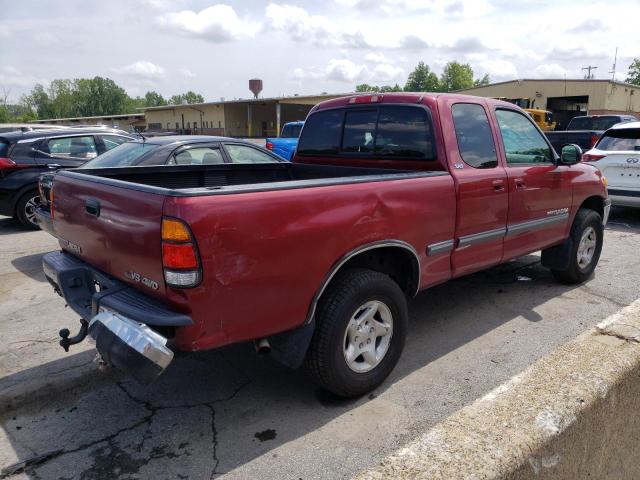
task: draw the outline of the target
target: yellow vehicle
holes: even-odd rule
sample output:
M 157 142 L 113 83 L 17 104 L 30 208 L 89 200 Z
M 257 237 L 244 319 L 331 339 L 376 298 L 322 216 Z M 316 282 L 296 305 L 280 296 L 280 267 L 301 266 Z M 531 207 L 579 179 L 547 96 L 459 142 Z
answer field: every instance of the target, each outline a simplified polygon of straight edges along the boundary
M 529 114 L 542 131 L 546 131 L 555 130 L 556 124 L 553 120 L 553 116 L 552 112 L 540 109 L 525 108 L 524 110 Z

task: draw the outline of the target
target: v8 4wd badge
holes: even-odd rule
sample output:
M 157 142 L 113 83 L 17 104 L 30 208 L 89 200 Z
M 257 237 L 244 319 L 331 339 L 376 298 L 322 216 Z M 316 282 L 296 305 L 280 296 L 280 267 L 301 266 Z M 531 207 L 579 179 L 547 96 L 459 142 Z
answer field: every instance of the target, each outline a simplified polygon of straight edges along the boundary
M 139 273 L 132 271 L 126 271 L 124 274 L 126 278 L 131 280 L 142 284 L 151 289 L 156 290 L 160 287 L 157 282 L 146 277 L 141 276 Z

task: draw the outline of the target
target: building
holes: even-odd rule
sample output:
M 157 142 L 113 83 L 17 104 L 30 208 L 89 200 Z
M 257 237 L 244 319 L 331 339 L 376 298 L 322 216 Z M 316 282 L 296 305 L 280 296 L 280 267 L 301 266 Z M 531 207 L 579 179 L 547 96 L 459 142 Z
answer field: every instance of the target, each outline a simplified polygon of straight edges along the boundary
M 58 125 L 66 126 L 95 125 L 105 125 L 111 127 L 118 128 L 127 131 L 143 131 L 146 127 L 146 122 L 144 113 L 134 113 L 132 114 L 111 115 L 99 116 L 79 117 L 47 119 L 41 119 L 29 122 L 30 123 Z
M 535 108 L 551 111 L 560 128 L 564 128 L 570 119 L 577 115 L 634 114 L 640 118 L 640 86 L 608 80 L 542 79 L 524 79 L 501 82 L 459 91 L 458 93 L 503 99 L 515 103 L 524 108 Z
M 177 132 L 196 134 L 218 135 L 233 137 L 255 137 L 278 136 L 283 124 L 291 121 L 304 120 L 313 106 L 320 102 L 350 94 L 322 94 L 318 95 L 249 99 L 153 107 L 143 108 L 148 131 Z

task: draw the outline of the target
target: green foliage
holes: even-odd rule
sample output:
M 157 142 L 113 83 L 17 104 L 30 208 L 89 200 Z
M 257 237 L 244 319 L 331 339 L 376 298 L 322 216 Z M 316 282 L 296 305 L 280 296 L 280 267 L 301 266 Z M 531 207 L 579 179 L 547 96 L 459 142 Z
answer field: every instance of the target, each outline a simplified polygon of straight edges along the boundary
M 490 76 L 486 73 L 482 78 L 474 80 L 474 86 L 476 87 L 489 85 L 491 82 Z
M 399 92 L 403 90 L 397 83 L 393 86 L 386 85 L 382 86 L 368 85 L 370 84 L 360 84 L 356 86 L 356 92 L 376 92 L 374 93 Z
M 6 106 L 2 105 L 0 105 L 0 123 L 7 123 L 11 121 L 12 120 L 8 110 L 7 110 Z
M 473 70 L 469 64 L 461 64 L 455 61 L 446 63 L 441 76 L 440 83 L 441 91 L 448 92 L 474 87 Z
M 37 83 L 29 94 L 22 97 L 20 101 L 20 114 L 8 110 L 9 120 L 18 122 L 17 118 L 34 119 L 80 117 L 125 114 L 135 112 L 137 108 L 163 106 L 169 103 L 160 93 L 153 91 L 147 92 L 144 97 L 130 97 L 123 88 L 110 79 L 97 76 L 91 79 L 57 79 L 52 81 L 48 87 Z M 183 94 L 172 96 L 170 102 L 174 104 L 191 103 L 203 103 L 205 98 L 191 90 Z
M 430 69 L 430 67 L 423 62 L 419 62 L 415 69 L 409 75 L 403 91 L 414 92 L 437 92 L 441 91 L 441 86 L 437 76 Z
M 640 58 L 635 58 L 629 67 L 628 71 L 628 75 L 626 79 L 626 82 L 636 85 L 640 85 Z

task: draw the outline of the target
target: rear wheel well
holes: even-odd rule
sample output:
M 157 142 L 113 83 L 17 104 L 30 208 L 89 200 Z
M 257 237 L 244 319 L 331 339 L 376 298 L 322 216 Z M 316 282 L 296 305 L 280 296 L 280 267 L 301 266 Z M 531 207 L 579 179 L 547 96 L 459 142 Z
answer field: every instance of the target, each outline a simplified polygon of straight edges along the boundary
M 583 201 L 579 208 L 582 209 L 589 209 L 594 211 L 600 214 L 601 218 L 605 217 L 604 216 L 604 198 L 597 196 L 593 196 L 588 198 Z
M 398 284 L 407 296 L 413 296 L 417 291 L 419 280 L 419 265 L 415 254 L 406 249 L 401 247 L 390 246 L 388 247 L 381 247 L 367 250 L 356 255 L 344 263 L 336 272 L 354 268 L 363 268 L 379 272 L 387 275 Z

